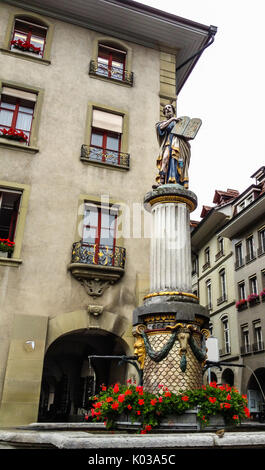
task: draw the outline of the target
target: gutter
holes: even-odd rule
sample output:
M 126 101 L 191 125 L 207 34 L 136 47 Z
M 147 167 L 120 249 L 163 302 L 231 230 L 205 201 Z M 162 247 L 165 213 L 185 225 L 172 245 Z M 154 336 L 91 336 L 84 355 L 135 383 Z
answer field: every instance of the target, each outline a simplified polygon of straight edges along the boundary
M 176 92 L 177 96 L 178 94 L 182 88 L 193 69 L 197 63 L 202 54 L 205 50 L 207 48 L 211 45 L 212 45 L 215 39 L 215 36 L 217 32 L 217 27 L 212 25 L 208 28 L 209 33 L 206 44 L 194 54 L 177 67 L 175 71 L 176 73 L 176 77 L 179 70 L 190 62 L 194 60 L 194 61 L 191 67 L 182 84 L 179 88 L 180 89 L 177 88 Z

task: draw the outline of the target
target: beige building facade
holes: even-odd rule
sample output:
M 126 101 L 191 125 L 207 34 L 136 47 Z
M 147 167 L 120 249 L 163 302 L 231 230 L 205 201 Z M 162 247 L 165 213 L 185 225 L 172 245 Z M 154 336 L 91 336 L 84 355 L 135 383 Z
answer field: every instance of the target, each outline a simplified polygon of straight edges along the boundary
M 240 363 L 240 358 L 239 343 L 237 323 L 237 311 L 235 305 L 234 272 L 234 260 L 232 246 L 232 242 L 228 239 L 219 235 L 220 229 L 232 217 L 232 202 L 239 194 L 237 191 L 228 189 L 227 191 L 216 191 L 213 199 L 214 207 L 203 207 L 202 214 L 202 220 L 192 232 L 192 247 L 193 251 L 197 256 L 197 274 L 197 289 L 201 304 L 209 309 L 210 317 L 210 330 L 212 335 L 218 339 L 219 355 L 220 360 L 223 364 L 221 369 L 215 367 L 211 368 L 211 378 L 219 383 L 227 383 L 240 388 L 241 382 L 241 369 L 230 365 Z
M 154 129 L 165 103 L 174 102 L 199 58 L 193 55 L 207 45 L 213 36 L 212 28 L 129 1 L 92 1 L 76 5 L 71 2 L 42 2 L 41 8 L 33 1 L 2 2 L 0 6 L 0 151 L 1 165 L 0 188 L 0 359 L 0 426 L 25 424 L 39 420 L 75 420 L 83 414 L 89 396 L 103 383 L 110 384 L 137 375 L 134 368 L 119 364 L 119 360 L 87 359 L 92 355 L 133 355 L 133 341 L 131 330 L 132 311 L 141 301 L 149 286 L 149 222 L 143 214 L 142 200 L 154 181 L 156 172 L 155 163 L 158 151 Z
M 251 176 L 253 182 L 233 203 L 233 216 L 219 233 L 232 243 L 234 262 L 234 279 L 240 353 L 241 361 L 243 365 L 241 388 L 242 392 L 248 395 L 250 411 L 254 417 L 260 417 L 264 413 L 265 401 L 265 370 L 264 366 L 265 350 L 264 346 L 265 324 L 265 263 L 264 259 L 265 251 L 265 219 L 264 215 L 265 205 L 264 195 L 265 191 L 265 170 L 264 165 Z

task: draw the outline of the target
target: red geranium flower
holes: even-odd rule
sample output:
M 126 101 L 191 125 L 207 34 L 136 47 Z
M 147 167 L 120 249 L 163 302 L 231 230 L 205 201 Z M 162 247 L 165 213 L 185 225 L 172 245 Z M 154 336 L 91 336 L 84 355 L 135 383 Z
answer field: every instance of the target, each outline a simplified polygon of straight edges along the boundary
M 113 390 L 114 393 L 118 393 L 119 391 L 119 385 L 117 384 L 115 384 Z
M 188 401 L 189 399 L 189 397 L 187 396 L 183 396 L 180 398 L 184 401 Z
M 144 405 L 144 399 L 139 399 L 138 401 L 139 405 Z
M 210 397 L 208 398 L 210 402 L 214 404 L 216 401 L 216 397 Z
M 114 409 L 118 409 L 119 405 L 119 403 L 117 402 L 115 402 L 110 406 Z
M 215 381 L 211 381 L 213 382 L 210 382 L 209 386 L 215 388 L 217 388 L 217 383 Z

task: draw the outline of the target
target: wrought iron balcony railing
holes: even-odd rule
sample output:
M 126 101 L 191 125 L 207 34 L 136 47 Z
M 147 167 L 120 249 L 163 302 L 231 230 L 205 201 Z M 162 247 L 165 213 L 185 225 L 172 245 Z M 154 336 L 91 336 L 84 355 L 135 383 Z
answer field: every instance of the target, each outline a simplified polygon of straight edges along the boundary
M 235 269 L 237 269 L 244 266 L 245 264 L 242 258 L 237 258 L 235 262 Z
M 259 246 L 257 250 L 257 255 L 260 256 L 264 254 L 265 252 L 265 246 Z
M 217 299 L 217 305 L 219 305 L 224 302 L 227 301 L 227 296 L 228 295 L 224 294 L 222 296 Z
M 133 72 L 129 72 L 121 67 L 111 66 L 110 68 L 108 65 L 100 63 L 99 61 L 91 60 L 90 63 L 89 70 L 89 74 L 91 75 L 104 77 L 117 81 L 124 83 L 130 86 L 133 86 L 133 82 L 134 78 Z
M 244 344 L 246 345 L 242 345 L 240 348 L 240 352 L 242 355 L 251 353 L 252 351 L 252 346 L 249 344 Z
M 253 352 L 263 351 L 264 349 L 264 343 L 263 341 L 259 341 L 255 343 L 253 343 Z
M 226 355 L 231 353 L 231 347 L 230 345 L 226 345 L 224 348 L 220 349 L 219 350 L 219 355 L 222 356 Z
M 248 263 L 256 259 L 256 255 L 255 252 L 252 252 L 247 254 L 245 259 L 246 261 L 246 263 Z
M 114 267 L 124 269 L 125 264 L 126 252 L 125 248 L 117 246 L 113 248 L 112 246 L 92 244 L 80 241 L 73 244 L 72 256 L 71 263 L 83 263 L 89 265 L 93 265 L 109 267 Z
M 81 147 L 81 154 L 80 158 L 82 161 L 99 163 L 105 165 L 110 166 L 114 166 L 119 167 L 123 169 L 129 170 L 130 164 L 130 155 L 127 153 L 114 151 L 110 150 L 106 150 L 93 146 L 83 145 Z
M 210 268 L 210 263 L 208 260 L 202 267 L 202 271 L 204 271 L 209 268 Z

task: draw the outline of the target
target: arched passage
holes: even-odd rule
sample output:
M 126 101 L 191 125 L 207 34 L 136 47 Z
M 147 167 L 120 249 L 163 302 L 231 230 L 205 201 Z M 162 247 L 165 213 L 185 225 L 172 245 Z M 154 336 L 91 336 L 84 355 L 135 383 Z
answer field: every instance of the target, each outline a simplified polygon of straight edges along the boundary
M 234 386 L 234 373 L 231 369 L 227 368 L 223 371 L 222 376 L 222 383 L 231 386 L 231 387 Z
M 70 422 L 83 420 L 83 415 L 88 406 L 89 397 L 98 392 L 101 384 L 109 385 L 118 381 L 124 384 L 126 376 L 126 364 L 119 365 L 119 360 L 99 359 L 89 359 L 88 356 L 95 355 L 126 355 L 126 344 L 119 336 L 100 329 L 92 328 L 73 331 L 57 338 L 49 347 L 45 355 L 42 380 L 39 413 L 38 421 Z
M 249 379 L 247 388 L 248 404 L 250 412 L 254 417 L 259 418 L 264 417 L 265 407 L 265 402 L 264 398 L 265 394 L 265 368 L 259 368 L 253 371 Z

